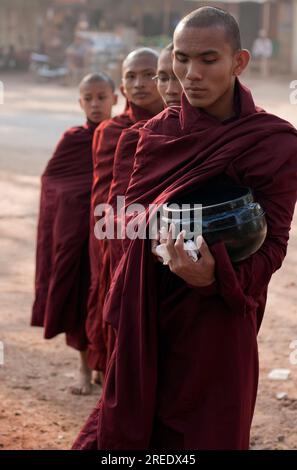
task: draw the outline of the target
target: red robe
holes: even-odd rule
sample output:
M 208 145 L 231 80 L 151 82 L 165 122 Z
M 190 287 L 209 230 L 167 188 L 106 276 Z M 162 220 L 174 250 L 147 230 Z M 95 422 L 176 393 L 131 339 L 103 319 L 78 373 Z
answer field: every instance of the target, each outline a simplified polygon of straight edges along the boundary
M 131 103 L 124 113 L 102 123 L 95 131 L 93 143 L 93 165 L 94 171 L 91 204 L 91 225 L 90 248 L 91 270 L 91 284 L 88 303 L 87 330 L 87 334 L 89 342 L 88 351 L 88 364 L 91 369 L 105 371 L 107 358 L 113 348 L 114 337 L 111 329 L 103 322 L 102 311 L 105 298 L 109 288 L 110 276 L 110 263 L 108 245 L 107 240 L 97 240 L 94 233 L 94 228 L 96 221 L 94 214 L 95 205 L 107 203 L 112 178 L 114 155 L 119 138 L 123 130 L 131 126 L 140 120 L 152 118 L 152 114 L 145 110 Z
M 139 129 L 145 125 L 146 121 L 140 121 L 131 127 L 123 131 L 118 142 L 114 158 L 113 173 L 113 177 L 110 188 L 108 200 L 108 204 L 113 208 L 115 220 L 114 227 L 115 238 L 113 240 L 109 240 L 110 268 L 110 275 L 112 276 L 115 271 L 123 253 L 123 247 L 121 238 L 116 238 L 117 230 L 117 196 L 125 196 L 128 187 L 134 164 L 134 158 L 139 138 Z
M 250 91 L 237 83 L 240 107 L 238 119 L 222 123 L 189 104 L 183 95 L 181 113 L 169 108 L 139 131 L 141 135 L 136 154 L 133 173 L 127 194 L 128 203 L 136 202 L 161 204 L 179 195 L 189 193 L 198 185 L 213 181 L 214 187 L 218 178 L 226 178 L 237 184 L 250 186 L 254 192 L 255 198 L 265 210 L 268 227 L 267 237 L 260 250 L 245 261 L 232 265 L 222 242 L 210 247 L 216 262 L 216 284 L 203 288 L 191 287 L 152 257 L 150 240 L 137 239 L 130 242 L 114 276 L 104 312 L 105 317 L 117 331 L 116 346 L 109 365 L 102 397 L 74 444 L 73 449 L 118 449 L 125 450 L 150 449 L 165 450 L 192 449 L 205 450 L 248 449 L 250 430 L 257 390 L 258 376 L 257 334 L 263 317 L 269 281 L 272 275 L 281 265 L 285 256 L 297 193 L 297 132 L 290 124 L 255 107 Z
M 67 344 L 78 350 L 86 350 L 87 344 L 85 325 L 90 274 L 88 249 L 90 200 L 92 181 L 92 141 L 94 132 L 97 125 L 88 121 L 85 126 L 71 128 L 65 132 L 58 145 L 42 176 L 40 208 L 38 227 L 37 242 L 35 293 L 31 324 L 35 326 L 44 326 L 44 337 L 49 339 L 65 331 Z

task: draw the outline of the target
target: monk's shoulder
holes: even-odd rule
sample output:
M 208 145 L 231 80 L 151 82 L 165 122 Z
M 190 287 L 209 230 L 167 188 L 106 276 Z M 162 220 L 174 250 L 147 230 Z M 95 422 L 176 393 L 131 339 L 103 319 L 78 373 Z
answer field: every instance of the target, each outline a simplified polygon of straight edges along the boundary
M 169 107 L 165 109 L 155 116 L 146 122 L 143 128 L 157 134 L 168 135 L 178 135 L 180 132 L 180 122 L 179 117 L 181 108 L 178 105 L 173 107 Z
M 130 123 L 126 113 L 121 114 L 111 118 L 104 121 L 99 125 L 98 126 L 95 131 L 95 135 L 96 135 L 100 134 L 108 137 L 117 134 L 127 127 Z
M 80 139 L 88 134 L 88 132 L 84 126 L 73 126 L 65 131 L 62 135 L 59 142 L 59 145 L 66 145 L 77 142 Z
M 125 142 L 132 141 L 139 138 L 139 130 L 145 126 L 145 124 L 149 121 L 146 119 L 144 120 L 139 121 L 130 127 L 127 128 L 122 131 L 119 141 L 120 142 L 124 143 Z
M 67 136 L 65 137 L 70 137 L 75 135 L 82 134 L 86 133 L 86 128 L 83 126 L 75 126 L 68 128 L 64 133 L 63 135 Z
M 280 156 L 284 156 L 292 154 L 296 154 L 297 159 L 297 130 L 292 124 L 285 120 L 275 115 L 263 112 L 267 117 L 262 125 L 269 127 L 269 122 L 272 131 L 268 137 L 264 139 L 264 143 L 271 155 Z M 263 110 L 259 111 L 262 112 Z

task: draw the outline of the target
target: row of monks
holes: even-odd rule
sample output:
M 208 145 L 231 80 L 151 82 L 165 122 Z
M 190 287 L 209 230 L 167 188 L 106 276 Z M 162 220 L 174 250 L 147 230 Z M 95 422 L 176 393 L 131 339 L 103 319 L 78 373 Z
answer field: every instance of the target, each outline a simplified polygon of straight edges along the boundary
M 86 116 L 86 125 L 66 130 L 42 176 L 40 211 L 38 226 L 36 268 L 36 288 L 31 325 L 44 327 L 44 336 L 48 339 L 65 332 L 67 344 L 78 351 L 80 356 L 79 381 L 70 391 L 77 394 L 91 394 L 92 382 L 103 384 L 102 395 L 76 440 L 72 449 L 166 450 L 189 449 L 205 450 L 248 449 L 251 423 L 257 394 L 258 372 L 257 336 L 263 317 L 270 278 L 281 265 L 285 256 L 297 194 L 297 133 L 292 125 L 256 106 L 251 93 L 238 79 L 249 63 L 249 53 L 241 48 L 239 26 L 230 14 L 218 8 L 202 7 L 183 18 L 175 29 L 173 42 L 158 55 L 154 50 L 143 48 L 131 52 L 123 62 L 121 92 L 127 100 L 122 114 L 110 117 L 117 98 L 113 81 L 104 72 L 86 76 L 79 85 L 80 105 Z M 195 262 L 185 253 L 182 234 L 175 238 L 170 230 L 166 239 L 99 239 L 95 236 L 96 206 L 107 203 L 116 210 L 118 196 L 125 196 L 125 205 L 141 203 L 146 209 L 153 203 L 160 205 L 206 184 L 214 188 L 221 182 L 251 187 L 266 214 L 268 228 L 266 240 L 259 251 L 246 260 L 232 265 L 223 242 L 209 246 L 202 240 L 199 259 Z M 156 245 L 165 242 L 170 258 L 169 266 L 163 265 L 156 253 Z

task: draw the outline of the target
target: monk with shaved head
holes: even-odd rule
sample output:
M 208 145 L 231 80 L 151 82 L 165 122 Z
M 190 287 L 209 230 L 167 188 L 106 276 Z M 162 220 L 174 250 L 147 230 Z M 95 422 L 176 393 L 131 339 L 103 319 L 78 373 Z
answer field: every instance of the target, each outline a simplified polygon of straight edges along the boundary
M 189 14 L 178 25 L 174 34 L 173 69 L 183 88 L 181 107 L 170 107 L 146 123 L 140 132 L 132 174 L 126 196 L 126 207 L 141 203 L 144 207 L 141 220 L 137 213 L 126 218 L 126 224 L 156 221 L 156 209 L 167 203 L 191 196 L 202 186 L 215 195 L 218 187 L 242 186 L 250 188 L 256 201 L 264 208 L 267 225 L 267 235 L 259 250 L 241 261 L 233 262 L 223 242 L 219 241 L 209 246 L 202 237 L 197 240 L 199 255 L 195 261 L 184 249 L 184 233 L 175 234 L 173 228 L 155 240 L 148 236 L 126 241 L 121 261 L 116 271 L 103 312 L 105 320 L 116 330 L 116 344 L 110 361 L 101 399 L 74 444 L 73 449 L 178 451 L 183 450 L 248 450 L 250 433 L 257 392 L 259 366 L 257 336 L 264 314 L 269 283 L 273 273 L 281 267 L 286 254 L 290 228 L 297 196 L 297 131 L 292 125 L 256 106 L 249 89 L 238 79 L 249 63 L 249 53 L 241 48 L 239 26 L 230 14 L 218 8 L 202 7 Z M 163 265 L 156 254 L 167 253 Z
M 79 352 L 80 362 L 77 383 L 71 389 L 72 393 L 87 394 L 91 392 L 90 371 L 87 366 L 86 353 L 88 343 L 85 326 L 90 275 L 88 246 L 89 240 L 89 217 L 92 180 L 92 141 L 95 130 L 99 123 L 110 118 L 112 106 L 116 103 L 115 86 L 109 76 L 101 73 L 93 73 L 85 77 L 79 85 L 79 99 L 80 105 L 86 116 L 86 124 L 74 127 L 64 133 L 42 176 L 41 197 L 37 241 L 35 296 L 31 325 L 44 327 L 44 338 L 49 339 L 60 333 L 65 332 L 67 344 Z
M 91 287 L 89 297 L 89 303 L 87 325 L 87 329 L 89 341 L 88 356 L 89 367 L 100 372 L 95 380 L 101 381 L 106 368 L 106 361 L 113 343 L 112 331 L 107 328 L 103 321 L 102 314 L 103 306 L 110 282 L 110 266 L 108 246 L 108 241 L 96 239 L 94 232 L 96 220 L 94 213 L 96 206 L 106 203 L 108 198 L 112 176 L 115 150 L 122 131 L 139 121 L 151 118 L 163 109 L 163 102 L 158 92 L 156 84 L 153 78 L 156 74 L 157 69 L 158 55 L 154 50 L 147 48 L 140 48 L 130 53 L 123 61 L 121 91 L 126 98 L 126 108 L 123 113 L 105 122 L 96 129 L 93 142 L 93 163 L 94 171 L 91 207 L 91 237 L 90 241 L 91 263 Z

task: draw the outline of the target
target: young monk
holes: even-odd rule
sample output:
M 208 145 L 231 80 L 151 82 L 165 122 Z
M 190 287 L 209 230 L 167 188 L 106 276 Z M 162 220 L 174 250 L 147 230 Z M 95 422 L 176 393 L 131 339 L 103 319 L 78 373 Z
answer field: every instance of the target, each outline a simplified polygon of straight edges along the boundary
M 87 118 L 86 125 L 71 128 L 64 133 L 41 178 L 41 198 L 37 239 L 37 249 L 35 295 L 31 325 L 44 327 L 44 338 L 49 339 L 65 331 L 67 344 L 80 352 L 80 364 L 78 384 L 71 389 L 75 393 L 88 394 L 91 390 L 91 372 L 87 365 L 86 357 L 87 341 L 85 327 L 89 281 L 89 256 L 88 252 L 90 199 L 92 182 L 92 141 L 94 132 L 99 123 L 110 118 L 112 106 L 116 103 L 115 86 L 112 80 L 105 74 L 95 73 L 85 77 L 79 85 L 79 103 Z
M 204 241 L 200 249 L 201 258 L 195 263 L 184 251 L 182 234 L 175 243 L 171 232 L 166 243 L 171 257 L 169 267 L 157 262 L 151 251 L 151 240 L 134 239 L 129 243 L 116 272 L 105 308 L 104 317 L 117 330 L 117 341 L 109 366 L 102 397 L 74 444 L 73 449 L 172 450 L 188 449 L 211 450 L 244 450 L 249 448 L 249 436 L 257 392 L 258 374 L 257 334 L 263 317 L 269 282 L 273 273 L 280 268 L 285 257 L 297 192 L 297 132 L 289 123 L 255 106 L 251 93 L 238 78 L 249 62 L 249 53 L 241 48 L 239 27 L 231 15 L 217 8 L 203 7 L 186 16 L 178 25 L 174 34 L 174 71 L 184 89 L 181 109 L 169 108 L 146 124 L 142 130 L 135 157 L 134 169 L 127 193 L 127 203 L 163 204 L 193 191 L 205 183 L 215 191 L 217 182 L 222 180 L 252 188 L 255 198 L 265 210 L 268 229 L 265 241 L 260 249 L 246 260 L 232 265 L 223 242 L 208 247 Z
M 103 323 L 102 310 L 106 294 L 109 288 L 110 272 L 108 244 L 108 240 L 99 240 L 95 238 L 94 229 L 96 221 L 94 214 L 96 206 L 107 202 L 112 176 L 115 149 L 122 131 L 141 120 L 146 120 L 152 117 L 163 109 L 163 104 L 153 78 L 156 74 L 158 55 L 154 50 L 147 48 L 141 48 L 130 53 L 123 62 L 121 91 L 127 100 L 126 110 L 122 114 L 107 121 L 98 127 L 94 136 L 93 149 L 94 178 L 93 183 L 91 209 L 91 287 L 89 297 L 87 327 L 87 332 L 89 341 L 88 356 L 88 363 L 91 368 L 104 373 L 109 349 L 113 346 L 108 343 L 114 344 L 107 328 Z M 98 374 L 96 381 L 102 381 L 102 374 Z
M 138 130 L 143 127 L 146 121 L 142 120 L 137 123 L 133 126 L 123 131 L 120 137 L 115 153 L 113 169 L 113 179 L 110 188 L 108 203 L 112 208 L 115 216 L 117 212 L 117 198 L 125 195 L 130 179 L 132 173 L 134 161 L 134 156 L 139 138 L 139 134 Z M 165 107 L 172 106 L 180 106 L 182 89 L 181 85 L 173 71 L 172 55 L 173 47 L 173 42 L 161 51 L 158 61 L 157 74 L 154 78 L 157 83 L 157 89 L 164 102 Z M 123 253 L 121 239 L 116 238 L 109 241 L 110 263 L 111 275 L 113 274 L 120 260 Z M 115 223 L 115 234 L 117 227 Z

